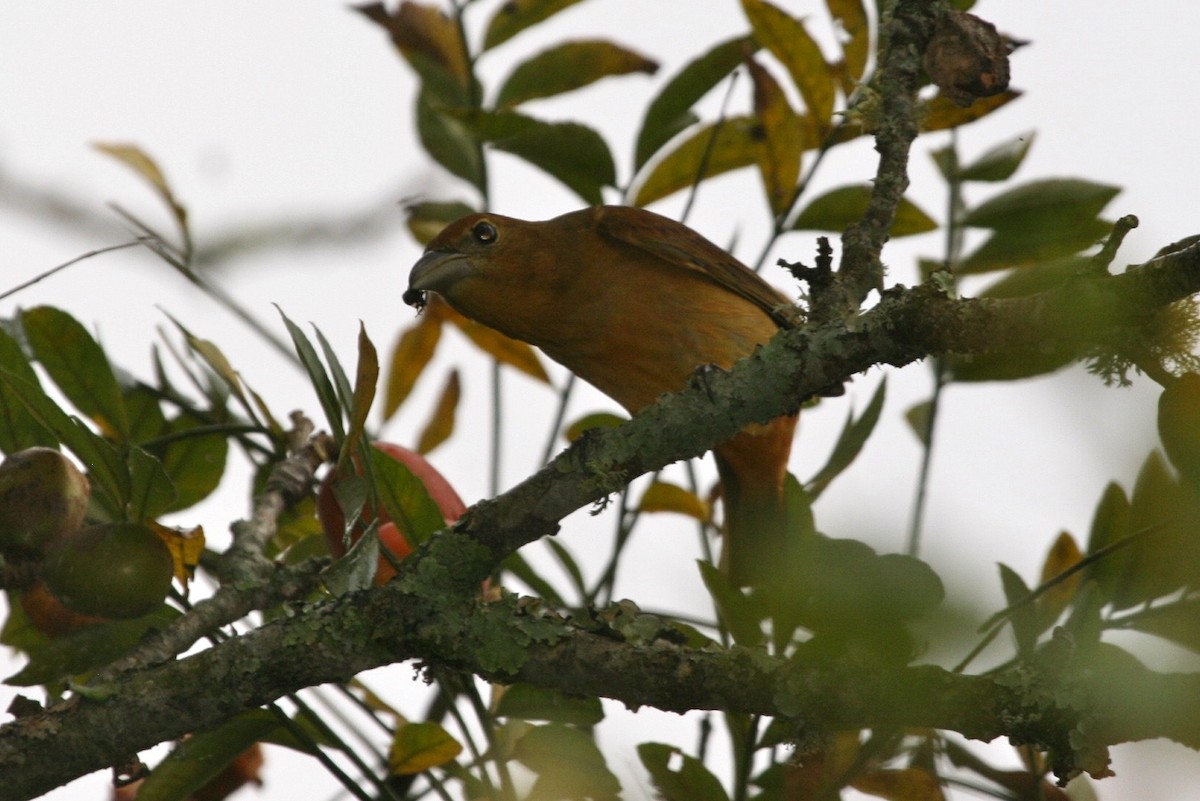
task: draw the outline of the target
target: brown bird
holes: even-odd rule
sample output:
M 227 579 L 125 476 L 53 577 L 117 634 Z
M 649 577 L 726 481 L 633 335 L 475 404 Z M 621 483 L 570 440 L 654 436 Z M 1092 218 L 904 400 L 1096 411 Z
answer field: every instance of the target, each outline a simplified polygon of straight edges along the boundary
M 424 292 L 436 292 L 463 315 L 535 346 L 635 414 L 662 394 L 682 390 L 698 366 L 730 367 L 795 320 L 799 312 L 781 293 L 722 249 L 684 225 L 655 213 L 630 207 L 602 206 L 582 209 L 547 221 L 529 222 L 489 213 L 469 215 L 450 224 L 431 242 L 412 270 L 404 302 L 420 306 Z M 784 484 L 796 417 L 790 414 L 765 425 L 752 425 L 714 447 L 726 511 L 726 545 L 722 560 L 732 582 L 759 585 L 772 577 L 785 537 Z

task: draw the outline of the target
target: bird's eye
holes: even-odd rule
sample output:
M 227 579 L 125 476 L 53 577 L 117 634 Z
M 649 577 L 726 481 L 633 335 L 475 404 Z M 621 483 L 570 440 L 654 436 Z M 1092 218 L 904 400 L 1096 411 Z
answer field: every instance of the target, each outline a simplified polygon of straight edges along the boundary
M 475 224 L 471 230 L 472 236 L 477 243 L 484 245 L 489 245 L 494 243 L 498 238 L 498 234 L 497 230 L 493 224 L 485 220 Z

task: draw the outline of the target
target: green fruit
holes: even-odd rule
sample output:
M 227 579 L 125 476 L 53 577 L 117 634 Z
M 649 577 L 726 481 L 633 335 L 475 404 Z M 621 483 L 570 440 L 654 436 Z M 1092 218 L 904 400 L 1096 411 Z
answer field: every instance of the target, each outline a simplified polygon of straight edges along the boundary
M 51 448 L 33 447 L 8 455 L 0 465 L 0 551 L 9 556 L 39 557 L 57 540 L 79 529 L 83 522 L 87 510 L 90 487 L 88 480 L 65 455 Z
M 144 525 L 132 523 L 109 523 L 89 527 L 64 537 L 48 552 L 43 569 L 43 578 L 48 588 L 66 606 L 77 613 L 112 618 L 135 618 L 158 607 L 166 597 L 173 575 L 173 560 L 165 543 Z

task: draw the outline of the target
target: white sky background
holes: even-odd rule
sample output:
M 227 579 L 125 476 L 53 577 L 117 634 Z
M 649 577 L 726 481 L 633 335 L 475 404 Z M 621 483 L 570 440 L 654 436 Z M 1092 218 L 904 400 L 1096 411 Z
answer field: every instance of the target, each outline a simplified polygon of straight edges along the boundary
M 402 197 L 470 198 L 469 191 L 434 167 L 415 142 L 411 118 L 415 84 L 380 30 L 338 2 L 16 2 L 0 8 L 0 199 L 17 183 L 56 193 L 96 212 L 111 200 L 167 229 L 156 200 L 127 170 L 89 148 L 90 141 L 134 141 L 156 158 L 189 211 L 200 243 L 247 224 L 327 217 L 387 206 Z M 1118 256 L 1120 264 L 1143 261 L 1162 245 L 1200 230 L 1194 194 L 1200 175 L 1190 133 L 1196 117 L 1190 77 L 1200 7 L 1184 3 L 1059 2 L 1038 4 L 984 0 L 975 11 L 1008 33 L 1034 42 L 1013 56 L 1013 83 L 1027 95 L 959 136 L 966 159 L 1016 134 L 1036 128 L 1038 138 L 1018 178 L 1077 176 L 1124 186 L 1107 215 L 1136 213 L 1142 221 Z M 1153 443 L 1154 386 L 1143 380 L 1132 390 L 1110 390 L 1078 369 L 1016 384 L 952 387 L 944 399 L 923 554 L 947 580 L 950 595 L 983 611 L 1002 605 L 995 563 L 1003 560 L 1033 582 L 1050 541 L 1064 527 L 1084 539 L 1094 506 L 1109 479 L 1130 486 L 1141 458 Z M 279 416 L 296 407 L 320 416 L 309 385 L 241 325 L 147 253 L 132 251 L 93 259 L 0 303 L 0 316 L 43 303 L 62 307 L 95 329 L 118 363 L 149 377 L 149 347 L 168 312 L 219 345 Z M 733 0 L 591 0 L 487 56 L 480 69 L 492 82 L 550 41 L 605 35 L 661 61 L 660 75 L 611 79 L 561 101 L 530 105 L 530 113 L 591 123 L 605 132 L 625 178 L 642 107 L 666 78 L 709 45 L 747 27 Z M 298 322 L 314 321 L 352 365 L 359 318 L 385 357 L 413 313 L 399 301 L 409 268 L 419 253 L 396 212 L 394 234 L 342 250 L 307 246 L 232 261 L 216 280 L 282 334 L 272 302 Z M 905 409 L 928 396 L 928 369 L 916 364 L 892 376 L 882 425 L 855 466 L 819 501 L 817 522 L 830 535 L 865 539 L 881 551 L 902 549 L 920 453 L 901 419 Z M 384 435 L 403 444 L 413 442 L 446 369 L 455 364 L 467 371 L 457 436 L 432 458 L 470 503 L 486 493 L 487 385 L 483 360 L 454 341 Z M 628 556 L 622 594 L 647 607 L 707 612 L 693 563 L 691 528 L 675 527 L 656 537 L 648 526 Z M 83 252 L 125 239 L 114 214 L 111 231 L 66 229 L 0 202 L 0 291 Z M 738 237 L 740 255 L 750 259 L 761 246 L 765 216 L 756 174 L 747 170 L 702 189 L 690 223 L 720 244 Z M 1200 786 L 1200 760 L 1177 746 L 1116 748 L 1117 778 L 1098 785 L 1105 800 L 1178 796 L 1178 787 Z M 505 485 L 523 478 L 538 460 L 555 398 L 522 377 L 506 376 Z M 566 190 L 501 154 L 493 160 L 494 210 L 515 216 L 544 219 L 580 205 Z M 820 467 L 851 403 L 861 410 L 879 378 L 875 371 L 803 419 L 792 468 L 804 479 Z M 273 750 L 267 768 L 268 792 L 279 799 L 301 780 L 309 799 L 333 795 L 334 780 Z M 671 716 L 646 714 L 633 726 L 605 732 L 606 743 L 626 744 L 652 738 L 694 744 L 694 725 Z M 245 481 L 232 480 L 218 499 L 182 516 L 219 536 L 246 508 Z M 947 141 L 939 134 L 917 142 L 911 197 L 940 220 L 944 200 L 926 153 Z M 875 168 L 866 142 L 836 151 L 823 169 L 820 187 L 864 181 Z M 914 283 L 913 254 L 939 255 L 939 236 L 902 241 L 885 251 L 894 282 Z M 606 542 L 614 522 L 579 514 L 565 524 L 565 544 L 586 554 L 590 538 Z M 99 774 L 52 793 L 54 799 L 103 798 L 106 777 Z M 785 237 L 776 255 L 812 262 L 813 236 Z M 571 416 L 615 406 L 590 390 L 577 393 Z M 610 752 L 622 777 L 636 775 L 635 754 L 624 746 Z M 820 2 L 781 2 L 822 29 Z M 645 780 L 628 779 L 627 797 L 649 797 Z M 5 676 L 19 664 L 6 652 L 0 659 Z M 657 210 L 678 213 L 676 197 Z M 14 693 L 2 688 L 0 709 Z

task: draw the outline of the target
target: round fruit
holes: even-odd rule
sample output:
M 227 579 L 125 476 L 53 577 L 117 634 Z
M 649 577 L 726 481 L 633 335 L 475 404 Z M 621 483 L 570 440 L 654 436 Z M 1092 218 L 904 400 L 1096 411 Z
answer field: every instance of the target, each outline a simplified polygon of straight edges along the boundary
M 55 541 L 79 529 L 82 524 L 87 510 L 90 487 L 88 480 L 69 459 L 57 450 L 44 447 L 33 447 L 8 455 L 0 465 L 0 551 L 9 556 L 37 558 L 43 554 Z
M 373 446 L 404 464 L 424 485 L 432 500 L 436 503 L 447 524 L 454 523 L 466 510 L 466 505 L 446 479 L 422 456 L 414 451 L 392 443 L 374 442 Z M 318 513 L 331 553 L 340 558 L 347 550 L 343 540 L 345 529 L 345 517 L 332 489 L 339 477 L 332 472 L 322 480 L 318 493 Z M 392 522 L 383 507 L 374 511 L 380 522 L 378 533 L 381 546 L 387 548 L 396 559 L 404 559 L 413 549 L 405 534 Z M 387 558 L 381 554 L 375 580 L 376 585 L 384 584 L 395 575 L 395 569 Z M 351 542 L 357 542 L 367 527 L 361 519 L 351 532 Z
M 173 574 L 173 561 L 165 543 L 146 526 L 134 523 L 109 523 L 89 527 L 64 537 L 48 552 L 43 569 L 43 577 L 50 591 L 70 609 L 83 614 L 114 618 L 134 618 L 153 610 L 163 602 L 170 587 Z

